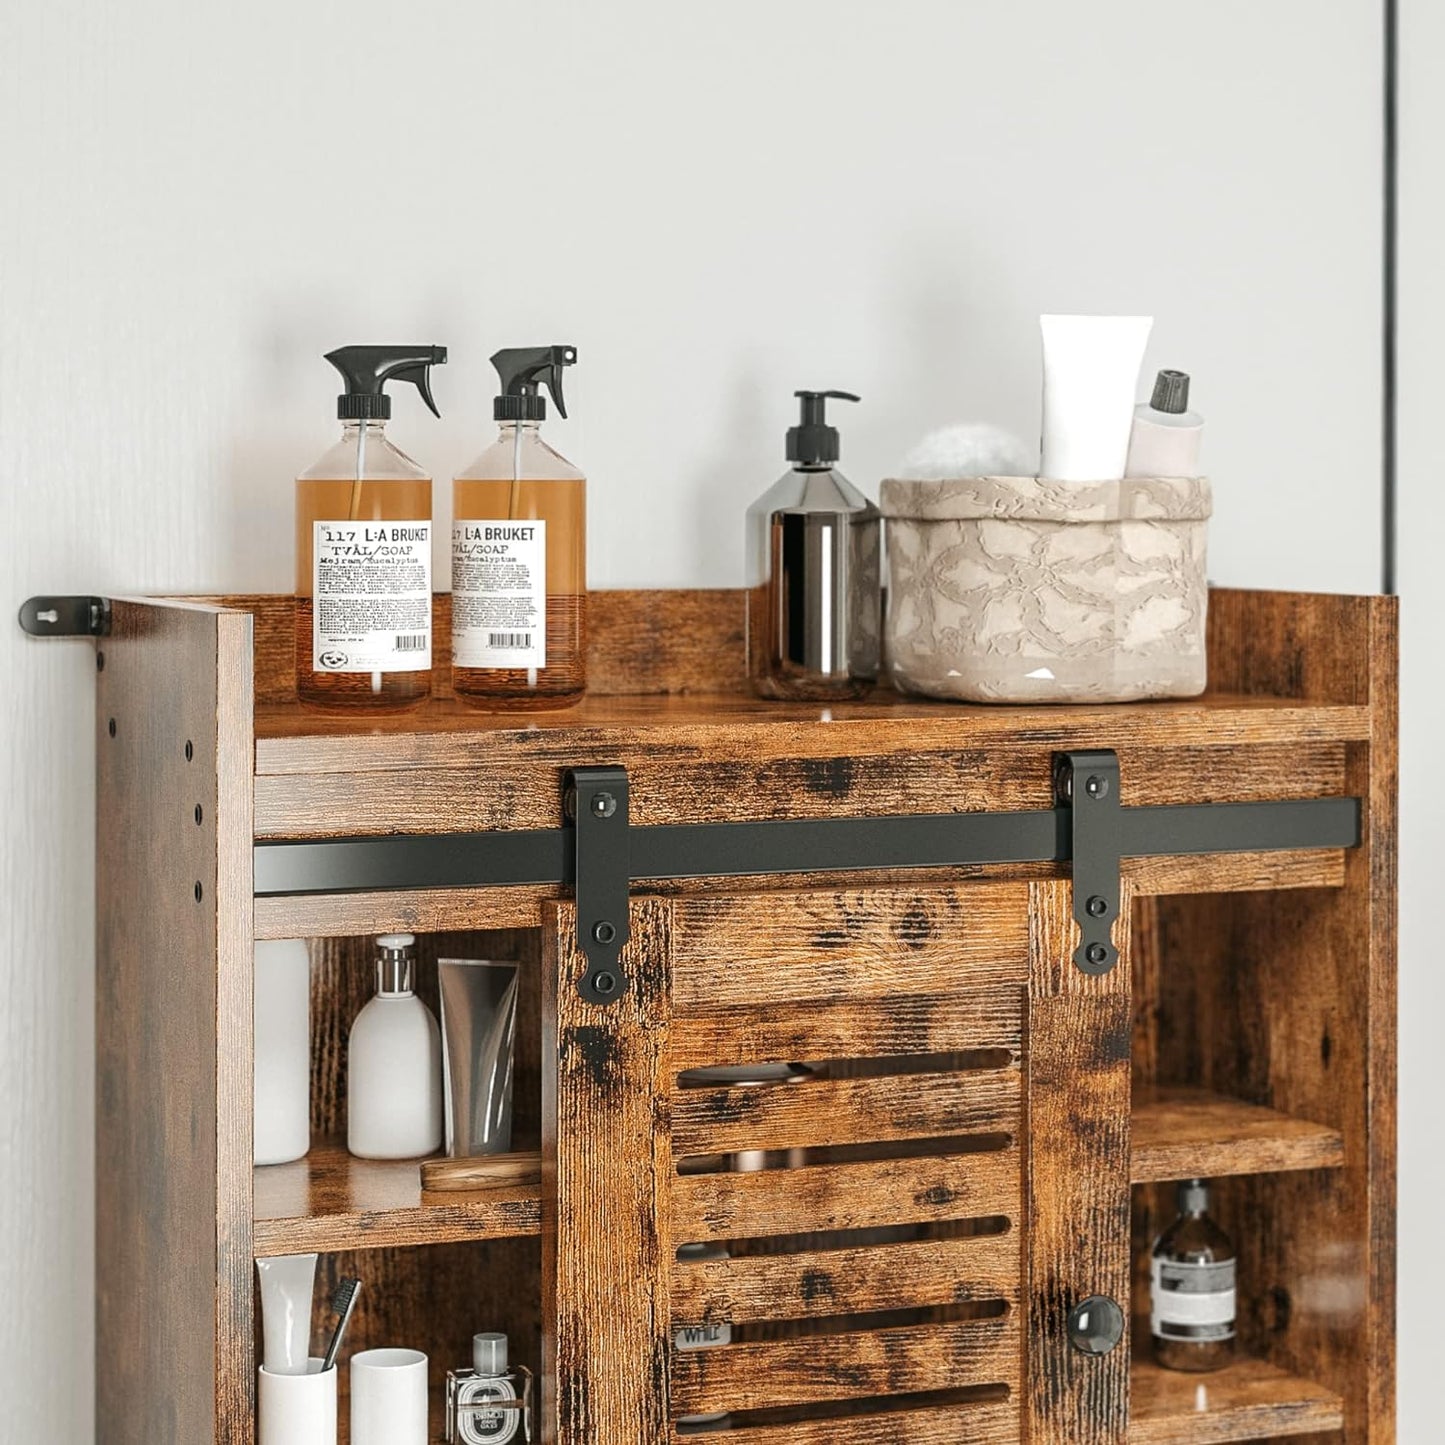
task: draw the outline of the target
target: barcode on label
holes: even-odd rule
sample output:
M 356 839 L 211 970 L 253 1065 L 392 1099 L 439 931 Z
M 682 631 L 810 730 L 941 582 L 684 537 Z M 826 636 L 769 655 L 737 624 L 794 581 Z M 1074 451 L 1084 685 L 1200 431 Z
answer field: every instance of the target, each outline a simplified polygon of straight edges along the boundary
M 532 645 L 532 634 L 528 632 L 492 632 L 488 634 L 489 640 L 488 645 L 495 649 L 518 650 L 530 649 Z
M 422 651 L 426 650 L 427 640 L 425 634 L 397 634 L 394 638 L 394 649 L 399 652 Z

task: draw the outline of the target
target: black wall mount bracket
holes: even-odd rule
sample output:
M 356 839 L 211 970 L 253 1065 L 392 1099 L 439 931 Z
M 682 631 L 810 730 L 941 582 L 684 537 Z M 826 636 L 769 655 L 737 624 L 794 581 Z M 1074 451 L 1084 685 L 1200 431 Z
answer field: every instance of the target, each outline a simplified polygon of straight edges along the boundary
M 566 775 L 564 809 L 571 837 L 578 951 L 587 959 L 587 968 L 578 988 L 584 998 L 602 1006 L 616 1001 L 627 992 L 628 980 L 619 955 L 629 936 L 629 781 L 624 767 L 587 767 L 573 769 Z
M 21 606 L 18 620 L 22 629 L 30 635 L 38 637 L 103 637 L 110 633 L 111 606 L 108 598 L 96 596 L 42 596 L 29 597 Z

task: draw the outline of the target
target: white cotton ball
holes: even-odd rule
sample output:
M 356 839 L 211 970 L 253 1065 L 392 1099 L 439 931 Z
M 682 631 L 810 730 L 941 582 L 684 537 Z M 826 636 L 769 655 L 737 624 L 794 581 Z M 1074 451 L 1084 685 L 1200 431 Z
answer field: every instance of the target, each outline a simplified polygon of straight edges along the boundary
M 928 434 L 910 451 L 897 475 L 900 479 L 923 480 L 942 480 L 983 476 L 1033 476 L 1037 468 L 1023 442 L 1005 429 L 984 423 L 966 423 L 943 427 Z

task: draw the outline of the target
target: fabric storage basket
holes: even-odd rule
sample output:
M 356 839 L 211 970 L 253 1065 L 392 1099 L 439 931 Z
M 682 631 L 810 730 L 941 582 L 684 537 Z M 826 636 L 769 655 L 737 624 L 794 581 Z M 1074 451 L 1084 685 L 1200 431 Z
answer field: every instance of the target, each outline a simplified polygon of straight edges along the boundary
M 1015 703 L 1113 701 L 1196 696 L 1205 688 L 1206 543 L 1212 491 L 1206 478 L 1144 478 L 1086 484 L 1025 477 L 986 477 L 935 481 L 884 480 L 881 490 L 890 572 L 885 644 L 888 672 L 898 690 L 949 699 Z

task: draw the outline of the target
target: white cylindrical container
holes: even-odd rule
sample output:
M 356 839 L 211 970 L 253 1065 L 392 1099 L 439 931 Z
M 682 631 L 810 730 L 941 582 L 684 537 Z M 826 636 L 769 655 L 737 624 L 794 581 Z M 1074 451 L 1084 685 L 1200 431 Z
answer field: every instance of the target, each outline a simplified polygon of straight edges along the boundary
M 306 1375 L 275 1374 L 262 1367 L 258 1370 L 257 1402 L 258 1414 L 258 1445 L 333 1445 L 337 1437 L 337 1371 L 335 1367 L 322 1372 L 322 1359 L 312 1357 Z
M 258 940 L 254 942 L 254 1163 L 261 1166 L 298 1160 L 308 1152 L 310 1138 L 309 1101 L 310 1079 L 309 1013 L 310 980 L 309 954 L 305 940 Z
M 350 1445 L 428 1445 L 428 1420 L 427 1355 L 416 1350 L 394 1348 L 366 1350 L 352 1356 L 350 1363 Z
M 440 1031 L 430 1008 L 414 994 L 415 940 L 412 934 L 395 934 L 377 938 L 377 995 L 362 1009 L 352 1025 L 348 1047 L 348 1148 L 354 1156 L 376 1159 L 402 1159 L 436 1153 L 443 1141 L 443 1100 Z

